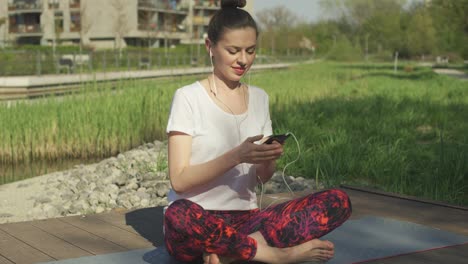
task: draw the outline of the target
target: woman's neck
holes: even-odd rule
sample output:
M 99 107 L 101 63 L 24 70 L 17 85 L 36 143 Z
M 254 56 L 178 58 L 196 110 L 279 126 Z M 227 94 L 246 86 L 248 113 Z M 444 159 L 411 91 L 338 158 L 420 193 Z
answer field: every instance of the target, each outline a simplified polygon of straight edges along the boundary
M 221 77 L 215 74 L 211 74 L 212 82 L 216 82 L 215 83 L 218 89 L 221 89 L 229 91 L 233 91 L 241 87 L 241 82 L 239 81 L 231 81 Z

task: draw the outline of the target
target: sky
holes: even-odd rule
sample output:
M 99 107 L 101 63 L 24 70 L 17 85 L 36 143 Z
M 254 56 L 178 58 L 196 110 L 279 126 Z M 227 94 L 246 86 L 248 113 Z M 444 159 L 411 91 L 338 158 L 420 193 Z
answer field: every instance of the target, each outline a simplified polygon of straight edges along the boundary
M 270 8 L 277 6 L 284 6 L 289 9 L 299 17 L 302 18 L 307 22 L 313 22 L 317 21 L 322 18 L 326 18 L 323 13 L 323 11 L 320 7 L 320 0 L 254 0 L 254 13 L 259 11 L 263 9 Z
M 284 6 L 288 8 L 300 18 L 304 19 L 307 22 L 315 22 L 319 20 L 329 18 L 328 16 L 331 16 L 331 14 L 326 15 L 320 5 L 321 0 L 254 0 L 254 14 L 259 11 L 266 8 L 271 8 L 277 6 Z M 408 3 L 416 2 L 422 0 L 409 0 Z

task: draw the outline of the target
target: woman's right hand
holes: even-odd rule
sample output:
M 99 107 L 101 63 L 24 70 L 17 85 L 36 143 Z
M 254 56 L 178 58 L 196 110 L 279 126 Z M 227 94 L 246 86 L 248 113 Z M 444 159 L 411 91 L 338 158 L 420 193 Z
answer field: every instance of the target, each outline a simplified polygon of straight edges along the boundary
M 251 137 L 247 138 L 244 142 L 240 144 L 237 148 L 238 161 L 241 163 L 245 163 L 256 164 L 269 161 L 275 160 L 279 158 L 283 153 L 283 146 L 277 142 L 273 142 L 272 144 L 259 144 L 253 143 L 260 140 L 263 138 L 263 134 Z

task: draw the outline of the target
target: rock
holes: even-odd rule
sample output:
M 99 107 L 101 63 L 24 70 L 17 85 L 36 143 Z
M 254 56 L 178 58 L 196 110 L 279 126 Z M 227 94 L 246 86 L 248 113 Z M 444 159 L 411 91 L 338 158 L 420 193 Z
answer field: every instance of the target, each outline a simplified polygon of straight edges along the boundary
M 100 206 L 98 206 L 97 208 L 96 206 L 95 213 L 101 213 L 105 211 L 104 207 Z
M 150 202 L 149 201 L 148 199 L 142 199 L 140 203 L 141 207 L 148 207 Z
M 44 185 L 45 192 L 34 198 L 34 207 L 27 215 L 32 219 L 40 219 L 44 218 L 71 215 L 82 215 L 90 213 L 101 213 L 118 207 L 128 209 L 141 208 L 153 206 L 166 206 L 168 202 L 167 197 L 170 187 L 167 171 L 155 171 L 160 168 L 167 168 L 166 144 L 162 142 L 157 141 L 140 146 L 134 149 L 94 164 L 76 166 L 71 170 L 53 173 L 53 177 L 50 177 Z M 282 171 L 274 172 L 272 179 L 264 185 L 264 193 L 289 192 L 283 180 Z M 300 191 L 316 187 L 314 181 L 299 177 L 285 175 L 285 179 L 290 188 L 296 191 Z M 0 217 L 11 217 L 6 214 L 0 214 Z
M 43 205 L 43 209 L 44 215 L 48 218 L 53 218 L 61 215 L 58 209 L 54 206 L 50 204 L 45 204 Z
M 165 197 L 169 191 L 169 182 L 165 181 L 159 181 L 155 186 L 156 192 L 159 197 Z

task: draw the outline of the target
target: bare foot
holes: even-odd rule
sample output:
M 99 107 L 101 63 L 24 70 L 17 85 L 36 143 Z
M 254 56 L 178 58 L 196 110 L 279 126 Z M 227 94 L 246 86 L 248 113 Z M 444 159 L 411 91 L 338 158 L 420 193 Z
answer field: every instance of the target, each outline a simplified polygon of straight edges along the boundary
M 287 256 L 284 263 L 295 263 L 309 261 L 326 261 L 331 259 L 334 255 L 334 246 L 332 242 L 328 241 L 322 241 L 318 239 L 315 239 L 304 243 L 300 245 L 284 249 L 287 254 L 285 255 Z
M 211 253 L 205 253 L 203 256 L 204 264 L 228 264 L 233 262 L 233 260 L 228 258 L 219 257 L 217 254 Z

